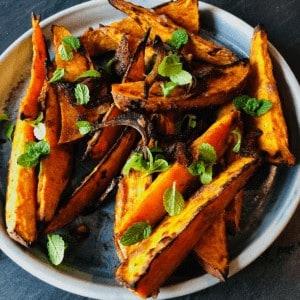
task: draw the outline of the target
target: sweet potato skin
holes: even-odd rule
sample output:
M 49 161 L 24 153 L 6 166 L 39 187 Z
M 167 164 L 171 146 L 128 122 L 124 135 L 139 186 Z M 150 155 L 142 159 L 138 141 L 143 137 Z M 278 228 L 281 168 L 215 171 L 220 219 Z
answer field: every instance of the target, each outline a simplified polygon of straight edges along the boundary
M 148 238 L 140 242 L 139 246 L 139 250 L 134 251 L 119 267 L 116 272 L 116 277 L 119 283 L 124 285 L 140 296 L 144 298 L 157 295 L 160 287 L 195 246 L 201 236 L 228 204 L 236 192 L 241 189 L 255 170 L 259 163 L 258 159 L 250 157 L 244 157 L 236 161 L 210 183 L 211 184 L 205 185 L 190 198 L 182 212 L 176 216 L 168 217 L 162 222 Z
M 262 26 L 257 26 L 254 30 L 250 52 L 250 66 L 251 70 L 249 84 L 249 94 L 258 99 L 268 99 L 272 104 L 272 108 L 266 113 L 254 119 L 255 128 L 261 129 L 262 133 L 259 138 L 259 146 L 262 151 L 266 153 L 266 160 L 271 163 L 278 164 L 295 165 L 295 156 L 289 151 L 288 135 L 287 128 L 281 105 L 281 102 L 275 78 L 274 78 L 272 61 L 268 49 L 267 33 Z

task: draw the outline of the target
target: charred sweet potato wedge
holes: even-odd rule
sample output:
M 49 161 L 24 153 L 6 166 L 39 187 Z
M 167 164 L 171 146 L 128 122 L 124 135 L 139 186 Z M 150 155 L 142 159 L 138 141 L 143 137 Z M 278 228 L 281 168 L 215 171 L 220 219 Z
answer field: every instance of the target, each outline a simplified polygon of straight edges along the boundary
M 215 277 L 221 280 L 221 281 L 225 281 L 227 277 L 229 269 L 229 256 L 227 246 L 227 238 L 224 213 L 223 211 L 216 219 L 201 237 L 200 239 L 194 248 L 194 251 L 200 264 L 205 271 Z
M 188 254 L 192 251 L 203 234 L 216 219 L 224 210 L 236 192 L 241 189 L 252 175 L 258 165 L 258 159 L 251 157 L 241 157 L 215 178 L 210 184 L 202 186 L 187 202 L 183 210 L 180 214 L 166 218 L 154 231 L 150 236 L 139 243 L 138 250 L 134 251 L 130 255 L 118 268 L 116 272 L 116 278 L 119 283 L 124 285 L 138 295 L 143 298 L 149 297 L 157 295 L 161 286 L 174 271 Z
M 47 233 L 54 231 L 64 226 L 74 220 L 85 208 L 99 197 L 107 188 L 114 177 L 118 175 L 131 150 L 131 149 L 136 141 L 137 133 L 134 129 L 127 129 L 124 133 L 118 140 L 110 151 L 99 163 L 94 169 L 83 181 L 79 187 L 75 190 L 66 204 L 66 205 L 60 208 L 57 213 L 45 229 L 46 234 Z
M 21 101 L 20 106 L 20 114 L 24 120 L 24 118 L 29 118 L 34 119 L 38 116 L 40 109 L 39 104 L 37 100 L 42 89 L 46 76 L 47 49 L 45 39 L 41 28 L 39 24 L 40 18 L 32 14 L 32 27 L 33 31 L 32 36 L 33 54 L 31 70 L 31 75 L 29 85 L 26 93 L 26 101 Z
M 154 11 L 122 0 L 109 0 L 111 5 L 125 13 L 137 22 L 142 27 L 145 32 L 150 28 L 151 28 L 150 38 L 154 39 L 155 35 L 159 35 L 164 42 L 170 40 L 174 31 L 180 28 L 179 26 L 174 23 L 171 19 L 166 16 L 161 16 Z M 186 47 L 186 53 L 192 53 L 194 57 L 216 65 L 225 65 L 234 62 L 237 58 L 230 50 L 215 44 L 212 42 L 204 39 L 197 34 L 189 33 L 190 41 Z
M 50 154 L 40 162 L 40 171 L 38 176 L 37 199 L 38 204 L 37 215 L 37 220 L 42 221 L 49 222 L 54 215 L 56 209 L 61 198 L 61 196 L 69 180 L 71 172 L 73 159 L 73 145 L 69 144 L 58 144 L 60 132 L 60 108 L 56 93 L 54 89 L 51 85 L 47 85 L 46 103 L 44 123 L 46 128 L 46 134 L 44 140 L 48 142 L 50 146 Z
M 204 91 L 194 90 L 187 92 L 184 87 L 177 86 L 169 96 L 165 97 L 163 96 L 161 86 L 162 82 L 158 81 L 154 82 L 149 91 L 148 98 L 145 98 L 145 81 L 131 82 L 112 85 L 112 93 L 114 101 L 117 107 L 122 110 L 130 110 L 135 109 L 140 110 L 144 110 L 152 112 L 158 112 L 177 109 L 184 110 L 207 107 L 215 105 L 220 105 L 224 104 L 240 93 L 245 87 L 247 82 L 249 69 L 249 64 L 247 59 L 245 59 L 225 67 L 219 69 L 221 75 L 219 76 L 208 78 L 206 82 L 206 88 Z
M 268 41 L 266 32 L 262 26 L 257 26 L 254 30 L 254 32 L 251 44 L 250 55 L 251 79 L 249 82 L 249 91 L 250 95 L 258 99 L 268 99 L 272 104 L 272 108 L 266 113 L 254 119 L 255 127 L 261 130 L 262 134 L 259 138 L 259 146 L 262 151 L 266 153 L 266 161 L 276 164 L 295 165 L 295 158 L 289 149 L 288 134 L 285 120 L 282 109 L 281 102 L 275 78 L 274 78 L 272 61 L 268 49 Z

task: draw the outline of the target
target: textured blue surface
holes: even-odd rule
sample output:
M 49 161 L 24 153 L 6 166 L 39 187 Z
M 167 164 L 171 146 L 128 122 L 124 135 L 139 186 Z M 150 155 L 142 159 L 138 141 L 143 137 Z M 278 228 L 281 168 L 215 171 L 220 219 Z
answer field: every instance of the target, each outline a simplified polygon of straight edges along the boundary
M 300 256 L 299 245 L 300 240 L 299 231 L 299 208 L 288 226 L 272 246 L 258 259 L 248 267 L 232 278 L 225 284 L 220 284 L 201 292 L 177 299 L 242 299 L 296 299 L 300 297 L 300 275 L 299 260 Z M 263 22 L 269 33 L 269 38 L 286 59 L 299 80 L 300 76 L 299 60 L 296 56 L 300 49 L 299 45 L 300 37 L 299 30 L 300 10 L 298 1 L 272 1 L 206 1 L 232 12 L 252 25 Z M 43 283 L 21 269 L 0 251 L 0 295 L 0 299 L 83 299 L 83 297 L 73 295 Z M 86 1 L 34 1 L 30 0 L 25 2 L 19 1 L 0 1 L 0 52 L 4 51 L 9 44 L 30 27 L 30 21 L 28 17 L 32 11 L 41 12 L 44 19 L 56 12 L 68 7 Z M 278 181 L 282 178 L 286 180 L 285 173 L 281 172 L 277 179 Z M 87 256 L 92 252 L 87 251 Z M 90 260 L 90 256 L 85 259 Z M 99 257 L 95 257 L 96 262 Z M 105 276 L 110 274 L 102 274 Z

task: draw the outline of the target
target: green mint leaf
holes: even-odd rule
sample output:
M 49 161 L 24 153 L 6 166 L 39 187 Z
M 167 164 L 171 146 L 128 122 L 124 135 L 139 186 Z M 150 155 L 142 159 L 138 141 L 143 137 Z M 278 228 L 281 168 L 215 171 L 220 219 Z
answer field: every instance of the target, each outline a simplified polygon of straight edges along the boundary
M 217 155 L 215 150 L 213 146 L 208 143 L 202 143 L 199 148 L 199 160 L 201 160 L 205 162 L 205 163 L 214 164 L 216 163 L 217 159 Z
M 272 108 L 272 104 L 269 100 L 263 99 L 258 100 L 259 103 L 259 107 L 256 112 L 257 116 L 260 116 L 264 114 Z
M 38 142 L 30 142 L 26 143 L 25 148 L 25 153 L 21 154 L 18 158 L 16 163 L 24 167 L 35 167 L 39 162 L 42 157 L 47 155 L 50 154 L 50 147 L 47 141 L 40 141 Z
M 188 171 L 194 176 L 198 176 L 205 172 L 205 166 L 204 162 L 200 161 L 195 161 L 197 162 L 194 162 L 189 166 Z
M 145 171 L 145 168 L 143 162 L 143 154 L 141 153 L 134 152 L 129 158 L 126 162 L 123 168 L 122 173 L 127 176 L 129 173 L 131 169 L 133 169 L 139 171 Z
M 135 244 L 147 238 L 151 233 L 152 229 L 150 225 L 146 222 L 138 222 L 136 223 L 135 223 L 124 233 L 120 239 L 120 243 L 125 246 L 127 246 Z
M 231 131 L 234 134 L 236 134 L 238 139 L 235 145 L 232 150 L 233 152 L 238 153 L 240 151 L 241 143 L 242 136 L 240 131 L 236 129 L 235 129 Z
M 0 113 L 0 121 L 9 121 L 10 120 L 9 116 L 5 113 Z
M 92 69 L 94 70 L 88 70 L 76 77 L 76 80 L 82 78 L 100 78 L 101 76 L 100 72 L 96 70 Z
M 188 127 L 191 128 L 195 128 L 197 125 L 196 116 L 194 115 L 189 114 L 188 117 Z
M 163 201 L 164 207 L 167 213 L 171 216 L 178 215 L 183 210 L 185 203 L 184 199 L 182 195 L 176 188 L 176 184 L 177 183 L 173 182 L 173 185 L 164 192 L 163 197 Z
M 170 80 L 178 85 L 183 85 L 190 84 L 192 81 L 192 75 L 188 72 L 184 70 L 181 70 L 181 71 L 175 74 L 170 75 Z
M 212 181 L 212 165 L 208 165 L 205 167 L 205 171 L 201 174 L 200 175 L 200 180 L 203 185 L 208 184 Z
M 56 234 L 48 234 L 47 237 L 48 240 L 47 243 L 48 256 L 50 261 L 53 265 L 58 266 L 63 261 L 64 257 L 65 249 L 66 249 L 66 245 L 63 239 L 60 235 Z
M 61 59 L 61 60 L 66 61 L 68 61 L 72 59 L 73 57 L 73 53 L 72 49 L 69 46 L 62 44 L 60 46 L 59 44 L 58 51 L 59 55 Z
M 5 136 L 8 141 L 12 142 L 12 138 L 14 129 L 14 124 L 9 124 L 5 132 Z
M 236 108 L 240 110 L 244 110 L 245 112 L 251 116 L 255 117 L 256 116 L 260 116 L 264 114 L 272 108 L 272 104 L 269 100 L 263 99 L 258 100 L 247 95 L 242 95 L 233 99 L 233 103 Z
M 72 49 L 73 51 L 77 51 L 80 47 L 81 46 L 79 38 L 72 36 L 65 36 L 62 40 L 62 44 L 66 45 Z
M 109 60 L 108 61 L 105 66 L 105 69 L 108 74 L 112 74 L 112 67 L 114 63 L 115 59 L 114 61 L 114 58 L 113 58 Z
M 62 79 L 65 74 L 65 72 L 66 72 L 64 68 L 57 68 L 54 72 L 52 76 L 48 82 L 51 83 L 57 82 L 58 81 Z
M 163 96 L 166 97 L 172 92 L 177 85 L 177 84 L 171 81 L 166 83 L 161 84 L 162 92 L 163 92 Z
M 84 135 L 90 132 L 92 128 L 92 126 L 90 122 L 88 121 L 77 121 L 76 124 L 79 129 L 80 134 Z
M 155 160 L 152 167 L 150 171 L 151 171 L 151 173 L 159 172 L 163 172 L 169 169 L 170 167 L 169 163 L 164 159 L 162 158 L 158 158 L 160 159 L 155 159 Z
M 169 44 L 178 49 L 179 49 L 188 42 L 188 39 L 189 37 L 185 29 L 179 29 L 173 32 L 170 42 L 169 40 L 168 43 Z
M 77 84 L 74 91 L 76 100 L 76 103 L 79 105 L 84 105 L 88 103 L 90 99 L 89 88 L 84 84 L 80 83 L 78 84 Z
M 73 57 L 73 51 L 77 51 L 80 47 L 80 41 L 77 37 L 71 36 L 65 36 L 62 40 L 62 42 L 58 49 L 59 54 L 61 59 L 65 61 L 68 61 L 72 59 Z
M 172 55 L 165 56 L 163 60 L 158 67 L 158 73 L 162 76 L 166 77 L 170 77 L 171 75 L 179 73 L 182 69 L 182 64 L 178 55 L 176 54 L 170 54 Z

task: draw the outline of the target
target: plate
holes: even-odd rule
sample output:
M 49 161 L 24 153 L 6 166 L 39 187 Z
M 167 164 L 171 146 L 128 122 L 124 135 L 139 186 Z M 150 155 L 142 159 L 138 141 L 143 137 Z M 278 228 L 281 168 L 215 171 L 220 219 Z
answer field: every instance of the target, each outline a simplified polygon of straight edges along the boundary
M 5 180 L 1 180 L 0 187 L 0 230 L 1 250 L 25 270 L 42 280 L 52 285 L 67 291 L 91 298 L 116 299 L 139 299 L 128 291 L 116 283 L 113 277 L 113 272 L 118 263 L 112 241 L 113 201 L 106 201 L 99 212 L 79 218 L 76 222 L 86 221 L 94 226 L 91 236 L 68 258 L 64 264 L 57 268 L 50 265 L 47 258 L 38 246 L 28 249 L 17 244 L 8 237 L 5 231 L 3 209 L 5 194 Z M 264 166 L 247 187 L 247 193 L 241 227 L 242 231 L 240 235 L 230 240 L 230 277 L 244 268 L 264 252 L 282 231 L 298 206 L 300 197 L 300 168 L 298 163 L 294 168 Z M 0 74 L 2 83 L 0 87 L 0 111 L 6 109 L 10 115 L 15 115 L 18 107 L 18 102 L 25 90 L 30 72 L 31 58 L 31 31 L 28 31 L 10 46 L 0 57 Z M 243 21 L 217 7 L 200 2 L 202 30 L 203 35 L 229 47 L 240 56 L 248 56 L 253 29 Z M 52 24 L 65 25 L 75 35 L 79 35 L 90 26 L 96 28 L 99 23 L 108 24 L 125 16 L 109 5 L 106 0 L 86 2 L 63 11 L 41 22 L 46 39 L 51 37 L 50 29 Z M 274 47 L 270 43 L 270 51 L 274 64 L 274 69 L 282 99 L 284 112 L 288 116 L 287 123 L 290 135 L 292 153 L 296 154 L 296 149 L 300 149 L 300 103 L 299 99 L 300 91 L 299 84 L 286 62 Z M 196 272 L 188 276 L 179 270 L 173 280 L 160 289 L 159 299 L 167 299 L 189 294 L 201 290 L 218 283 L 218 280 L 208 275 Z M 1 144 L 0 173 L 1 179 L 6 178 L 6 168 L 9 157 L 9 143 Z M 134 1 L 145 6 L 153 6 L 162 2 L 161 1 Z

